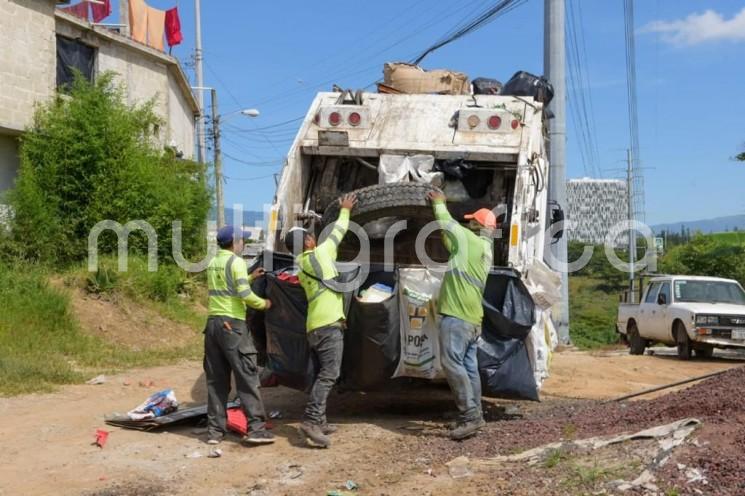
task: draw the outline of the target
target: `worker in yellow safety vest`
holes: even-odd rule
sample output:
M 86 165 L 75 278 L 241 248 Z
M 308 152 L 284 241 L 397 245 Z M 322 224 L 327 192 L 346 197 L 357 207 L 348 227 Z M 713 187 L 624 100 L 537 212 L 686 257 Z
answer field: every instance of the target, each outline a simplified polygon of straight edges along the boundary
M 441 317 L 439 340 L 443 368 L 459 412 L 458 418 L 450 433 L 451 439 L 460 440 L 473 435 L 485 425 L 481 404 L 481 385 L 477 360 L 477 341 L 480 336 L 483 313 L 482 300 L 486 282 L 493 259 L 493 235 L 498 223 L 495 214 L 486 208 L 465 216 L 469 223 L 468 229 L 453 219 L 447 208 L 445 195 L 438 191 L 430 191 L 427 198 L 432 202 L 435 217 L 443 230 L 443 242 L 450 255 L 447 269 L 442 282 L 438 302 L 438 312 Z
M 331 444 L 328 435 L 336 431 L 336 427 L 327 423 L 326 414 L 326 403 L 328 395 L 339 377 L 343 352 L 343 330 L 345 326 L 344 301 L 342 293 L 334 289 L 332 282 L 339 275 L 335 266 L 338 247 L 348 229 L 350 213 L 357 201 L 355 194 L 347 194 L 340 199 L 340 213 L 327 238 L 318 245 L 315 236 L 308 231 L 297 227 L 290 230 L 285 237 L 285 245 L 293 253 L 302 246 L 303 252 L 297 257 L 296 262 L 300 270 L 298 276 L 308 301 L 308 312 L 306 324 L 308 340 L 313 358 L 320 368 L 313 384 L 300 428 L 310 446 L 326 448 Z
M 231 384 L 231 371 L 234 377 L 239 399 L 247 417 L 249 432 L 241 441 L 254 445 L 274 442 L 274 437 L 265 427 L 266 415 L 259 389 L 257 350 L 245 324 L 246 306 L 259 310 L 269 310 L 272 301 L 260 297 L 252 292 L 250 285 L 253 279 L 264 275 L 263 269 L 256 269 L 249 277 L 246 264 L 241 256 L 244 246 L 244 237 L 242 229 L 227 225 L 217 232 L 217 243 L 220 250 L 210 262 L 207 269 L 209 296 L 208 310 L 209 314 L 205 330 L 205 344 L 204 367 L 206 376 L 208 399 L 208 444 L 219 444 L 226 431 L 226 405 Z

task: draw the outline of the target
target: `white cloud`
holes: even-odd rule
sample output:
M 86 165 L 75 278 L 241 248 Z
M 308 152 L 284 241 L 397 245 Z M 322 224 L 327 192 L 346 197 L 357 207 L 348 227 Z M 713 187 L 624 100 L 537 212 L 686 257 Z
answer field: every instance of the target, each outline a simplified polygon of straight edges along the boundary
M 681 46 L 686 45 L 695 45 L 708 42 L 723 41 L 745 41 L 745 8 L 730 19 L 726 19 L 720 14 L 712 10 L 708 10 L 700 14 L 696 13 L 690 15 L 683 19 L 668 21 L 653 21 L 642 28 L 641 32 L 661 33 L 663 40 L 669 43 Z

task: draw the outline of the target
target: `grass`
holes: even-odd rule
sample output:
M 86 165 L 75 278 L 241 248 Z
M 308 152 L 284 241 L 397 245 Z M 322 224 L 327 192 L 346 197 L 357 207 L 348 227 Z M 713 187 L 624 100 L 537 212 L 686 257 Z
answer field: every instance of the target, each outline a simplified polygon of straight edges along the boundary
M 584 488 L 584 490 L 591 491 L 595 490 L 597 485 L 613 478 L 616 478 L 621 471 L 621 467 L 604 467 L 593 461 L 592 465 L 587 465 L 576 463 L 571 465 L 567 473 L 568 477 L 565 481 L 565 485 L 575 489 Z
M 49 285 L 51 273 L 42 267 L 29 264 L 10 265 L 0 261 L 0 300 L 2 304 L 0 315 L 0 395 L 12 395 L 53 390 L 57 385 L 81 382 L 93 375 L 103 372 L 108 373 L 125 368 L 166 364 L 185 358 L 198 358 L 201 353 L 198 339 L 184 347 L 137 351 L 113 345 L 83 332 L 71 312 L 70 298 L 65 290 Z M 203 325 L 203 320 L 177 295 L 161 301 L 153 300 L 150 304 L 178 320 L 195 325 Z M 122 280 L 112 283 L 107 291 L 115 291 L 122 285 Z
M 617 292 L 609 292 L 603 288 L 603 281 L 585 276 L 571 276 L 569 280 L 570 298 L 570 334 L 573 343 L 580 348 L 587 349 L 606 347 L 618 343 L 618 336 L 615 329 L 615 325 L 619 301 Z
M 740 245 L 745 244 L 745 231 L 736 231 L 732 232 L 727 232 L 707 234 L 706 237 L 710 238 L 723 243 L 730 245 Z

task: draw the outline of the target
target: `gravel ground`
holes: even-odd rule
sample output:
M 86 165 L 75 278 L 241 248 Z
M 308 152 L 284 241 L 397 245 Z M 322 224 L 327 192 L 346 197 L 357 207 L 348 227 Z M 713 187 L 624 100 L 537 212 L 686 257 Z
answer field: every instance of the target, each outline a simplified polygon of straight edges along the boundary
M 410 446 L 411 452 L 430 453 L 435 461 L 444 462 L 461 455 L 472 457 L 489 457 L 517 452 L 564 439 L 580 439 L 595 436 L 631 432 L 689 417 L 699 418 L 704 425 L 695 435 L 696 441 L 678 449 L 671 460 L 659 474 L 662 487 L 676 488 L 679 494 L 745 494 L 745 423 L 745 368 L 738 368 L 696 384 L 689 388 L 650 400 L 631 401 L 626 403 L 570 402 L 544 409 L 539 408 L 522 418 L 511 417 L 499 411 L 487 413 L 488 425 L 480 435 L 460 443 L 454 443 L 440 435 L 426 435 L 418 437 Z M 701 481 L 690 483 L 685 469 L 679 469 L 678 464 L 700 470 L 708 484 Z

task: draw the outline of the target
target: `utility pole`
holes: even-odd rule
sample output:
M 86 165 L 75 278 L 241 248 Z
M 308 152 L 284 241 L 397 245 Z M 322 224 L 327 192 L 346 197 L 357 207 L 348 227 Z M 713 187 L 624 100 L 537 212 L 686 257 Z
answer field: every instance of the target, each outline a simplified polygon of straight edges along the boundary
M 636 298 L 635 278 L 636 248 L 636 232 L 631 225 L 628 234 L 628 240 L 629 262 L 630 266 L 629 279 L 630 303 L 637 303 Z M 634 221 L 634 178 L 633 153 L 631 149 L 627 149 L 627 199 L 628 219 L 630 223 Z
M 225 225 L 223 185 L 222 162 L 220 138 L 220 116 L 218 112 L 218 103 L 216 90 L 212 87 L 211 92 L 211 102 L 214 154 L 215 184 L 217 219 L 217 225 L 218 229 Z
M 200 0 L 195 0 L 195 59 L 196 81 L 196 86 L 200 88 L 204 86 L 203 75 L 203 59 L 201 29 L 201 15 Z M 198 160 L 201 164 L 206 162 L 206 139 L 204 109 L 204 97 L 203 93 L 200 89 L 196 95 L 199 108 L 199 114 L 196 127 L 197 137 Z
M 119 5 L 119 15 L 120 19 L 119 23 L 123 25 L 121 34 L 129 38 L 130 34 L 129 11 L 129 0 L 120 0 Z
M 549 160 L 550 164 L 549 201 L 555 201 L 562 208 L 567 208 L 566 195 L 566 160 L 565 156 L 566 146 L 566 80 L 565 73 L 566 61 L 565 38 L 565 0 L 544 0 L 544 72 L 554 87 L 554 97 L 549 106 L 555 117 L 548 121 L 549 133 Z M 561 274 L 561 300 L 558 304 L 558 311 L 554 318 L 560 343 L 569 345 L 570 341 L 569 333 L 568 274 L 565 269 Z M 568 262 L 566 228 L 563 237 L 551 246 L 554 258 L 562 262 Z

